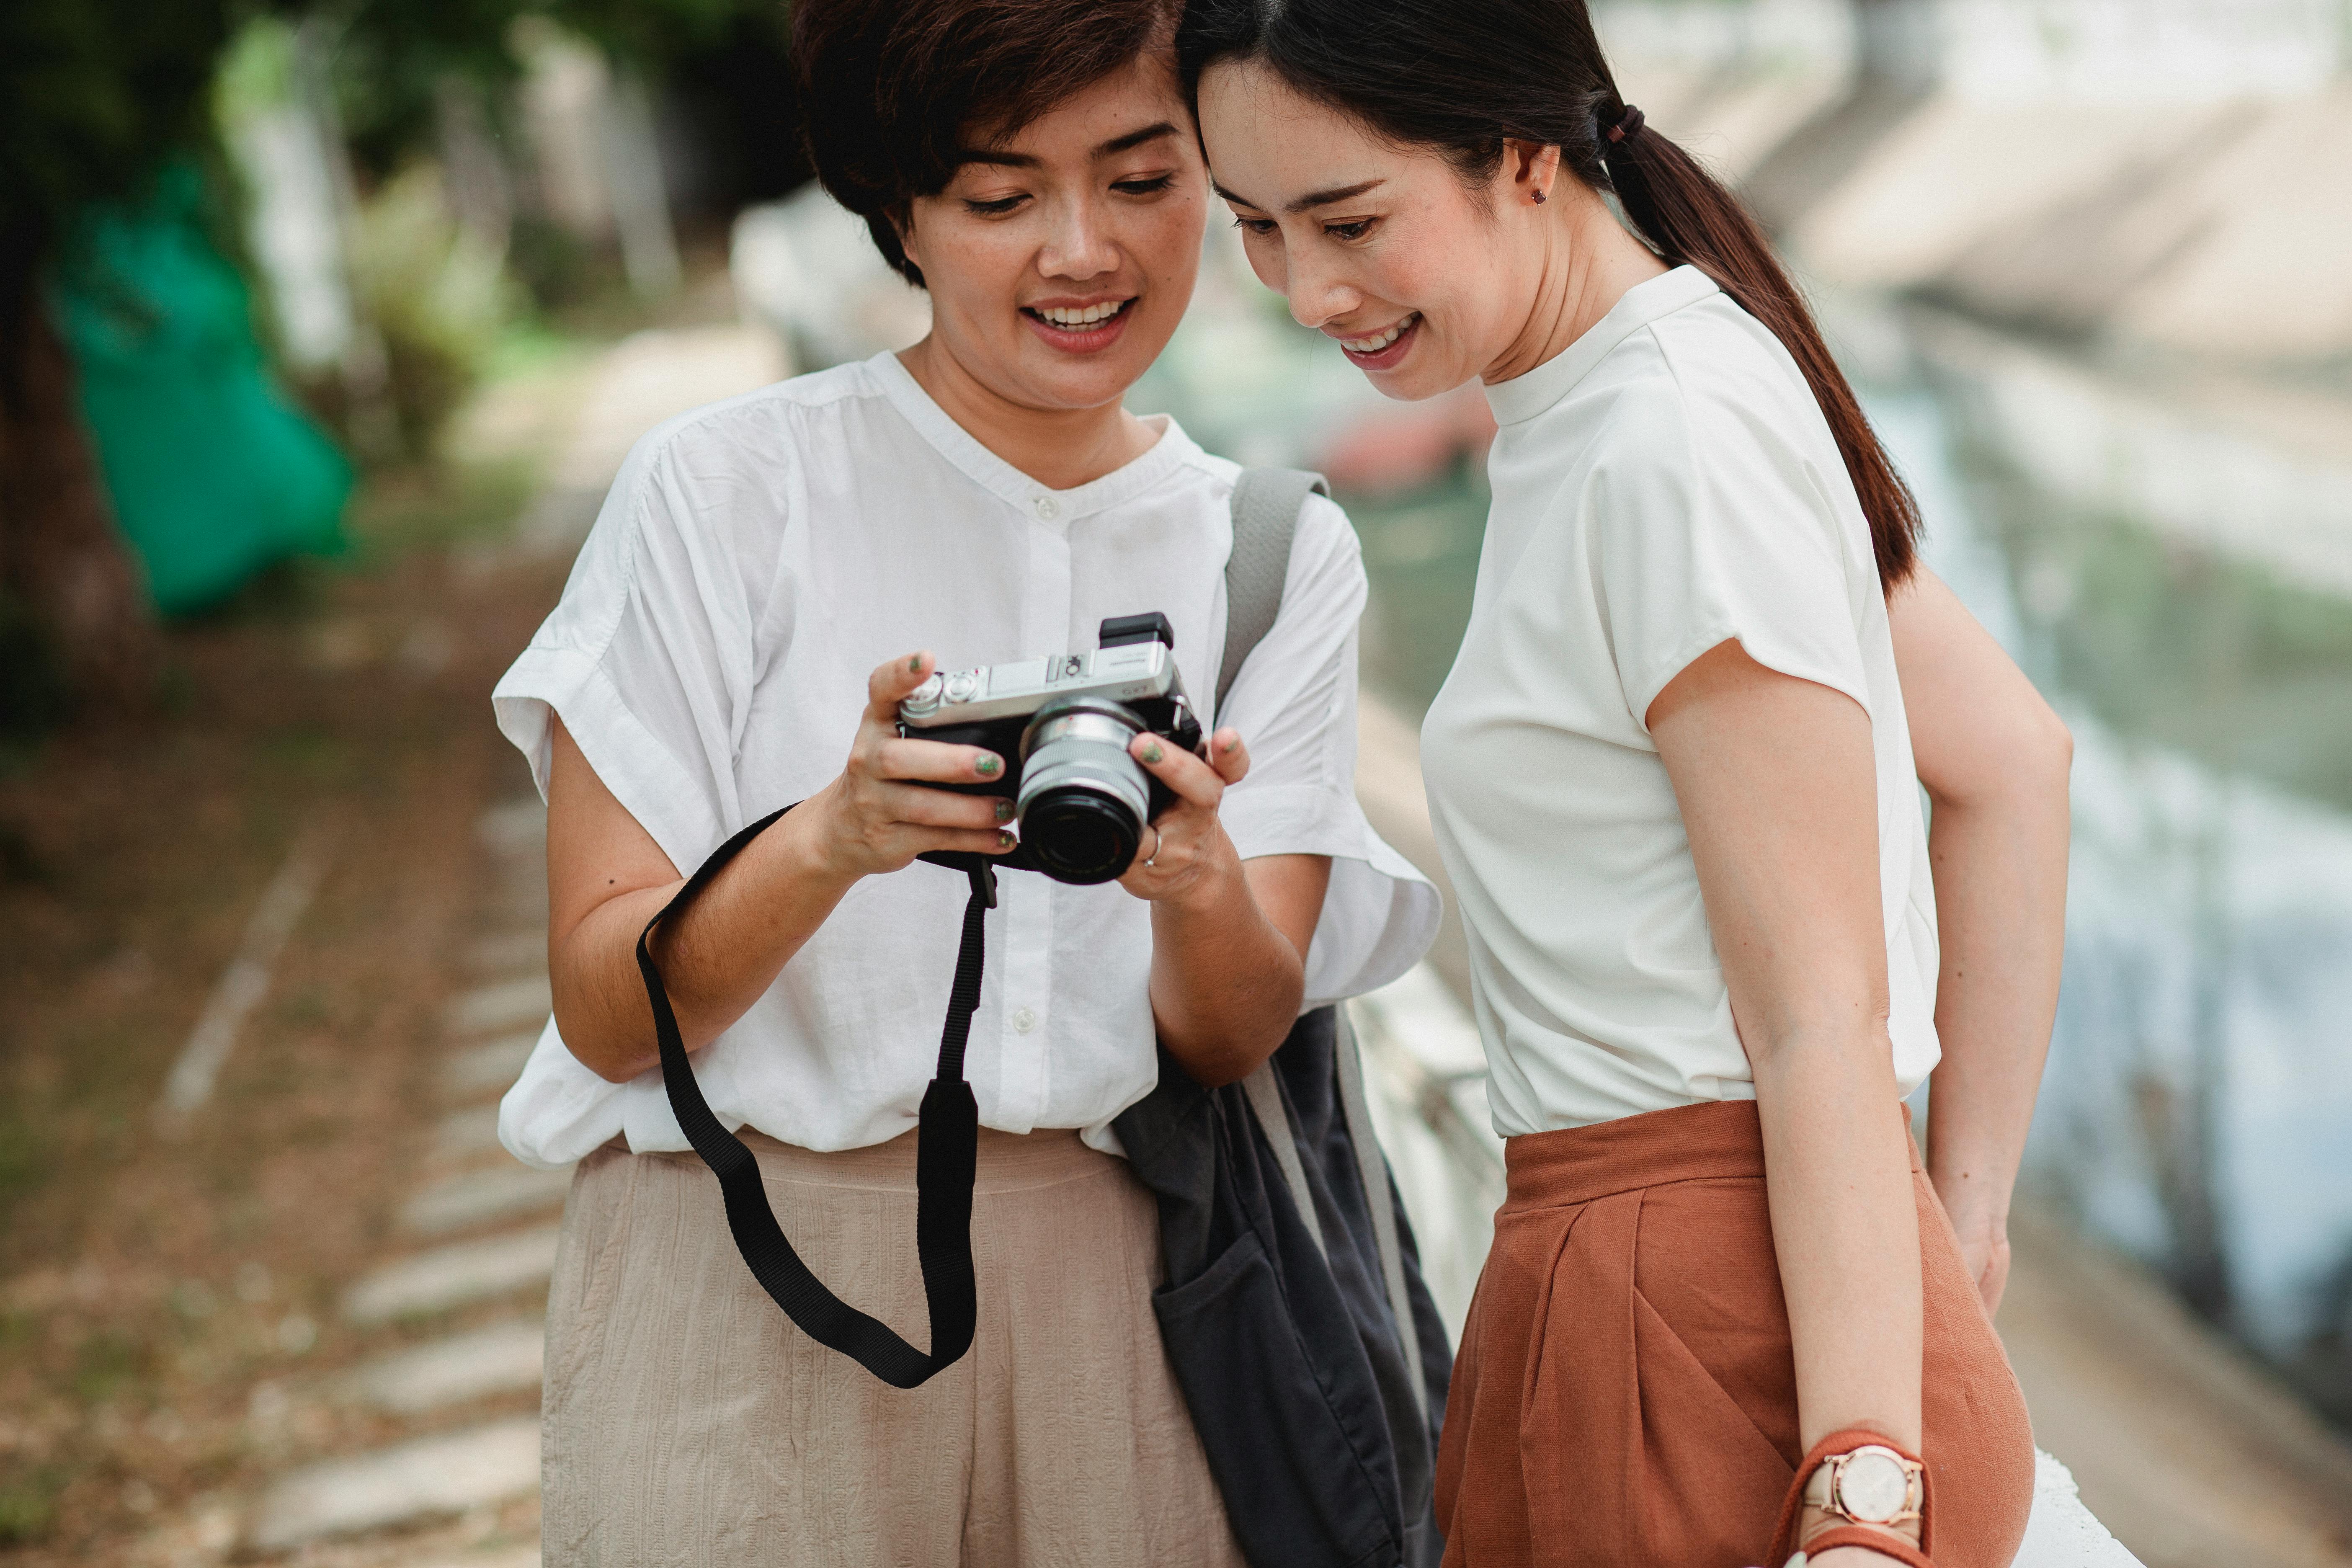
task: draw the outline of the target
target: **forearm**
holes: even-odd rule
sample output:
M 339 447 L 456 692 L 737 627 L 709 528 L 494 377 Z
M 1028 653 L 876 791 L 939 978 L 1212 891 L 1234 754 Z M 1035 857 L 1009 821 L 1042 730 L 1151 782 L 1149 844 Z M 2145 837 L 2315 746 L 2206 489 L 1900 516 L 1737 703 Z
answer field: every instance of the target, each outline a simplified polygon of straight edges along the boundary
M 1922 1314 L 1919 1244 L 1907 1139 L 1897 1106 L 1884 1029 L 1858 1029 L 1788 1040 L 1757 1055 L 1756 1079 L 1771 1222 L 1793 1347 L 1802 1447 L 1844 1426 L 1868 1427 L 1916 1453 L 1921 1438 Z
M 1154 901 L 1150 996 L 1159 1036 L 1192 1078 L 1212 1087 L 1245 1077 L 1279 1045 L 1297 1016 L 1304 993 L 1303 955 L 1261 908 L 1231 842 L 1227 841 L 1185 897 Z
M 689 908 L 656 929 L 649 945 L 688 1051 L 707 1044 L 743 1015 L 829 916 L 854 880 L 828 868 L 809 845 L 809 832 L 795 810 L 752 841 Z M 572 1054 L 607 1079 L 624 1082 L 659 1061 L 651 1009 L 635 954 L 638 935 L 685 884 L 681 879 L 616 895 L 597 905 L 552 946 L 551 966 L 557 1025 Z
M 1998 1230 L 2005 1219 L 2047 1053 L 2062 969 L 2068 828 L 2063 778 L 2055 788 L 1977 802 L 1937 802 L 1930 837 L 1942 955 L 1936 1017 L 1943 1058 L 1931 1079 L 1927 1170 L 1958 1228 Z

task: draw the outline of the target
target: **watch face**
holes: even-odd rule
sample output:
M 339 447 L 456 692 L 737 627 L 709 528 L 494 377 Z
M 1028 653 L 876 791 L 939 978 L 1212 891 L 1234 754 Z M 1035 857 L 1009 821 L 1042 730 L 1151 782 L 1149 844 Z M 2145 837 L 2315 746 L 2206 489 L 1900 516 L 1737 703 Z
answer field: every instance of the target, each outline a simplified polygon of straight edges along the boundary
M 1903 1512 L 1909 1495 L 1909 1479 L 1904 1464 L 1897 1455 L 1885 1448 L 1864 1447 L 1848 1457 L 1837 1474 L 1837 1500 L 1843 1511 L 1859 1521 L 1876 1524 L 1888 1522 Z

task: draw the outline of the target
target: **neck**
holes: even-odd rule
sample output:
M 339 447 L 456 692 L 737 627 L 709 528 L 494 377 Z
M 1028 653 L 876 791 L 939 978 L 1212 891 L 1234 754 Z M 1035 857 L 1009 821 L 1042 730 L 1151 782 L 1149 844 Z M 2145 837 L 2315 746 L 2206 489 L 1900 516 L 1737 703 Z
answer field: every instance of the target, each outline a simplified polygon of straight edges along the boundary
M 1604 318 L 1631 289 L 1670 269 L 1626 230 L 1599 195 L 1563 178 L 1559 185 L 1576 194 L 1552 209 L 1556 215 L 1539 226 L 1541 254 L 1530 310 L 1505 349 L 1480 375 L 1489 385 L 1521 376 L 1560 353 Z
M 1026 405 L 995 390 L 972 373 L 935 331 L 899 354 L 900 363 L 946 414 L 996 457 L 1050 489 L 1068 489 L 1105 476 L 1150 450 L 1157 434 L 1116 400 L 1095 407 L 1055 408 Z

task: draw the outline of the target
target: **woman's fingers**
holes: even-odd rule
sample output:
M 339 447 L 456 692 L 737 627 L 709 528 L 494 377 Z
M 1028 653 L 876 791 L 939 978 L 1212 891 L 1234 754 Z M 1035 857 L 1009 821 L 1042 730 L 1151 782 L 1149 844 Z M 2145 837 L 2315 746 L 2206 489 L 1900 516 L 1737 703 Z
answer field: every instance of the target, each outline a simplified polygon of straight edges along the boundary
M 1219 804 L 1226 781 L 1200 758 L 1157 736 L 1147 734 L 1137 737 L 1129 745 L 1130 755 L 1164 784 L 1185 804 L 1213 809 Z
M 1003 778 L 1004 762 L 1001 755 L 975 747 L 908 738 L 896 738 L 881 743 L 872 753 L 871 771 L 878 777 L 889 780 L 962 784 L 992 782 Z
M 1012 820 L 1013 803 L 1007 797 L 957 794 L 917 784 L 884 783 L 872 785 L 872 800 L 877 815 L 891 822 L 926 827 L 972 829 L 1000 826 Z
M 1238 731 L 1229 727 L 1218 731 L 1209 739 L 1209 763 L 1226 784 L 1237 784 L 1246 775 L 1250 766 L 1249 754 Z
M 1008 853 L 1017 847 L 1018 840 L 1011 832 L 1003 830 L 973 831 L 927 832 L 918 853 L 946 851 L 976 853 L 994 856 Z
M 898 704 L 933 673 L 935 661 L 931 654 L 925 650 L 897 658 L 877 668 L 869 677 L 869 701 L 864 721 L 868 724 L 879 724 L 895 731 Z

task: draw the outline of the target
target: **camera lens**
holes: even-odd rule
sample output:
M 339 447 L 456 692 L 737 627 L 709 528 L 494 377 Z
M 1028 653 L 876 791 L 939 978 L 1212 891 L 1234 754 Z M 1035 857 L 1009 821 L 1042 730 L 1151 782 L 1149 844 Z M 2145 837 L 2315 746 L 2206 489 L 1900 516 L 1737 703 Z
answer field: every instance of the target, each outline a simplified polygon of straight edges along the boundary
M 1136 816 L 1122 805 L 1086 787 L 1065 787 L 1049 791 L 1034 801 L 1023 816 L 1023 841 L 1038 865 L 1056 879 L 1074 884 L 1094 884 L 1117 879 L 1132 860 L 1139 842 Z
M 1131 863 L 1147 820 L 1150 795 L 1150 777 L 1127 752 L 1128 743 L 1147 726 L 1124 706 L 1102 699 L 1080 698 L 1046 705 L 1034 715 L 1023 739 L 1024 773 L 1016 804 L 1023 846 L 1037 867 L 1057 880 L 1082 885 L 1115 880 Z

